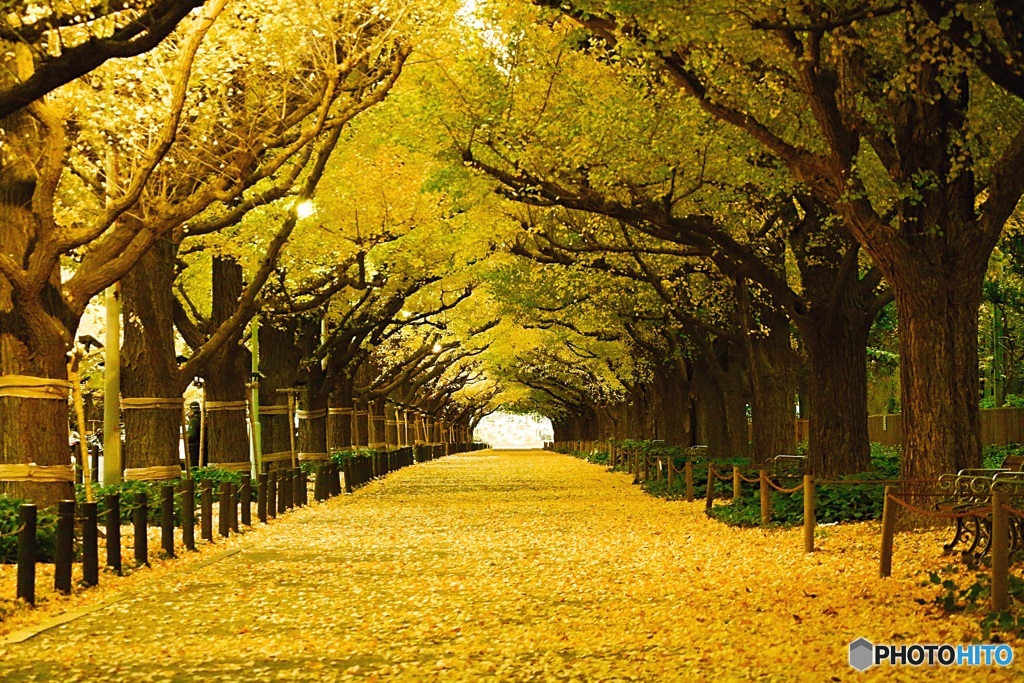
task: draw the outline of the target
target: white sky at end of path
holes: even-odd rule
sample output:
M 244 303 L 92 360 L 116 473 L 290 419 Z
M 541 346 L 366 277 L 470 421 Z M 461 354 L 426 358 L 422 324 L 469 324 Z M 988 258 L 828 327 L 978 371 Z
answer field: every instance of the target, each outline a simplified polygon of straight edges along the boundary
M 499 411 L 485 416 L 477 426 L 474 432 L 474 438 L 484 442 L 497 449 L 539 449 L 543 447 L 544 442 L 553 440 L 553 430 L 551 422 L 548 418 L 532 415 L 517 415 Z

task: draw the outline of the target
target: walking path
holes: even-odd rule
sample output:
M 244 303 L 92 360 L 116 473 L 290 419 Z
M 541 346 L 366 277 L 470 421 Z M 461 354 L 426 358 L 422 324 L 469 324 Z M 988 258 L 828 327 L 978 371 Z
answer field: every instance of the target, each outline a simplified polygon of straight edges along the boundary
M 133 681 L 407 680 L 411 681 L 780 680 L 943 680 L 1019 680 L 1022 670 L 948 670 L 877 667 L 862 675 L 847 665 L 847 645 L 861 635 L 875 643 L 955 643 L 978 636 L 976 617 L 941 618 L 914 600 L 932 600 L 936 589 L 920 585 L 922 556 L 940 566 L 933 535 L 898 537 L 893 579 L 877 579 L 877 526 L 834 527 L 813 556 L 801 554 L 800 531 L 736 530 L 706 519 L 699 503 L 666 502 L 642 494 L 623 476 L 572 458 L 545 453 L 483 451 L 406 468 L 351 495 L 289 516 L 230 556 L 195 571 L 168 573 L 121 601 L 18 644 L 0 646 L 0 680 Z

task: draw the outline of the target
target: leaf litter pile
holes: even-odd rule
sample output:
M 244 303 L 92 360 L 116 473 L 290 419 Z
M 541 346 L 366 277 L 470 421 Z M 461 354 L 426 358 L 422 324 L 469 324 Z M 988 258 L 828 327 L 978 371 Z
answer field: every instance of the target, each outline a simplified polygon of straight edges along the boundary
M 931 606 L 938 590 L 921 579 L 950 561 L 940 555 L 946 531 L 898 535 L 891 579 L 878 579 L 878 524 L 839 525 L 820 535 L 816 554 L 802 553 L 801 530 L 736 529 L 706 519 L 701 504 L 666 501 L 643 495 L 626 476 L 565 456 L 536 452 L 484 451 L 406 468 L 357 492 L 288 516 L 266 532 L 240 538 L 241 552 L 194 571 L 167 572 L 112 605 L 18 644 L 0 645 L 0 679 L 13 681 L 286 680 L 533 681 L 788 680 L 1020 680 L 1022 668 L 1017 662 L 1009 670 L 881 666 L 861 674 L 847 666 L 848 643 L 861 636 L 875 643 L 957 643 L 980 639 L 977 617 L 941 614 Z

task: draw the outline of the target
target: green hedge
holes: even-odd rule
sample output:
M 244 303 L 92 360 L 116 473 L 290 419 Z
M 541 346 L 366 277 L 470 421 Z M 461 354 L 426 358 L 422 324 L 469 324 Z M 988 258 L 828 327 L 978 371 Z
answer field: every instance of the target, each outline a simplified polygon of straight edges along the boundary
M 20 508 L 26 501 L 0 494 L 0 563 L 7 564 L 15 563 L 17 559 L 17 548 L 18 540 L 17 533 L 21 526 L 20 517 Z M 54 558 L 56 535 L 56 512 L 48 508 L 37 512 L 36 553 L 37 561 L 46 562 L 52 562 Z
M 884 499 L 884 485 L 817 485 L 815 489 L 815 515 L 817 523 L 829 523 L 847 521 L 877 520 L 881 518 Z M 744 487 L 743 494 L 738 502 L 717 506 L 707 512 L 710 517 L 734 526 L 760 526 L 760 507 L 759 488 L 757 484 L 751 484 Z M 900 448 L 873 443 L 871 447 L 872 471 L 840 478 L 846 480 L 869 480 L 898 479 L 900 471 Z M 772 493 L 772 523 L 784 526 L 803 524 L 803 491 L 790 494 Z

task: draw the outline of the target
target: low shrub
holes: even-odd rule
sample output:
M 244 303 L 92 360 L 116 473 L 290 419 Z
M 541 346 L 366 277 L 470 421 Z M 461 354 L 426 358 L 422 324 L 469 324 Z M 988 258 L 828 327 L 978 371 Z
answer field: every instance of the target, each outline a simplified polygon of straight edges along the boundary
M 17 558 L 18 532 L 21 528 L 20 509 L 27 501 L 0 494 L 0 563 L 11 564 L 16 562 Z M 56 515 L 54 510 L 47 509 L 37 511 L 36 552 L 36 560 L 43 562 L 52 562 L 54 558 L 56 537 Z
M 873 520 L 881 519 L 884 500 L 884 485 L 817 485 L 815 489 L 815 518 L 818 523 Z M 754 483 L 744 488 L 744 495 L 736 502 L 716 507 L 708 511 L 709 516 L 727 524 L 735 526 L 760 526 L 760 508 L 759 487 Z M 872 469 L 868 472 L 842 477 L 842 480 L 883 480 L 898 479 L 900 471 L 900 448 L 873 443 L 871 447 Z M 790 494 L 783 494 L 773 491 L 771 497 L 771 515 L 773 523 L 783 526 L 803 524 L 803 491 Z
M 332 461 L 341 467 L 344 467 L 346 460 L 368 459 L 379 454 L 379 450 L 366 448 L 367 449 L 333 451 L 330 456 Z
M 135 495 L 142 493 L 147 494 L 147 525 L 152 526 L 159 526 L 161 521 L 161 488 L 165 485 L 172 485 L 178 491 L 179 479 L 163 482 L 129 481 L 102 486 L 93 483 L 93 491 L 97 506 L 99 524 L 104 526 L 107 512 L 106 500 L 108 496 L 115 494 L 120 496 L 119 515 L 122 525 L 132 524 L 132 515 L 135 508 Z M 180 496 L 176 495 L 174 501 L 174 514 L 175 524 L 181 524 L 181 503 Z M 79 504 L 86 502 L 84 485 L 76 485 L 76 499 Z

